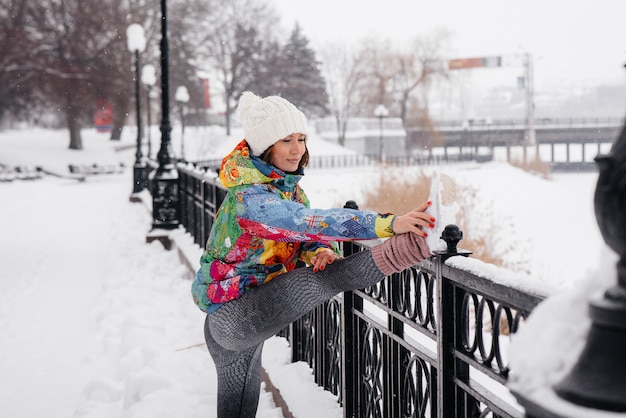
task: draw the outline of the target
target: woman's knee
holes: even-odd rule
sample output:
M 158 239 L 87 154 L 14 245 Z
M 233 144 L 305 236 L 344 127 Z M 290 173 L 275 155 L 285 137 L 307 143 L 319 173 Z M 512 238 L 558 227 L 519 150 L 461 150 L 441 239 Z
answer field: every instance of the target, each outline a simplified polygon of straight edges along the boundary
M 261 342 L 251 330 L 245 327 L 241 319 L 237 319 L 228 313 L 229 310 L 227 306 L 224 306 L 217 311 L 207 316 L 207 320 L 205 324 L 205 337 L 208 333 L 210 339 L 216 344 L 224 349 L 232 351 L 241 351 L 257 345 Z

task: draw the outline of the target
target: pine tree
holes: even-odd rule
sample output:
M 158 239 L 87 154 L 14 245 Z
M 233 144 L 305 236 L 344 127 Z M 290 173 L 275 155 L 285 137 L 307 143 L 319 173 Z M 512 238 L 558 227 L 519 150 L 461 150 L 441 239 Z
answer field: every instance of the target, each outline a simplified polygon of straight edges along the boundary
M 322 116 L 328 114 L 328 99 L 326 91 L 326 84 L 319 68 L 320 64 L 317 60 L 315 52 L 309 45 L 309 40 L 301 33 L 299 25 L 296 24 L 287 43 L 283 48 L 280 59 L 282 76 L 279 88 L 281 96 L 292 102 L 309 116 Z

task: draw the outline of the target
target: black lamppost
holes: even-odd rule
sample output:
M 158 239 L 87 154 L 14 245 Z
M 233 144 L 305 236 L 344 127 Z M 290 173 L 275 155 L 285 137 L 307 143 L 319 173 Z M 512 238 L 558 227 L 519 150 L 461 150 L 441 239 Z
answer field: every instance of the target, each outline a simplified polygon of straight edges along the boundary
M 549 391 L 541 397 L 526 393 L 517 393 L 517 397 L 529 416 L 538 418 L 571 417 L 606 416 L 601 412 L 626 412 L 626 225 L 626 144 L 626 124 L 608 154 L 596 156 L 599 172 L 594 197 L 594 204 L 596 219 L 605 243 L 619 256 L 616 268 L 617 282 L 601 294 L 590 297 L 587 309 L 591 324 L 584 347 L 577 360 L 566 376 L 552 388 L 558 397 L 552 397 Z M 611 413 L 610 417 L 619 415 Z
M 388 109 L 382 104 L 380 104 L 375 108 L 374 115 L 379 118 L 379 160 L 382 161 L 383 159 L 383 152 L 384 148 L 383 141 L 383 118 L 389 115 Z
M 135 93 L 137 124 L 137 136 L 136 151 L 133 175 L 133 191 L 130 197 L 131 202 L 141 201 L 137 194 L 143 190 L 145 184 L 144 179 L 145 166 L 142 160 L 141 143 L 141 132 L 142 134 L 141 121 L 140 90 L 139 65 L 140 67 L 140 53 L 144 51 L 146 45 L 146 41 L 143 27 L 135 23 L 128 26 L 126 33 L 127 35 L 127 45 L 130 52 L 134 52 L 135 56 Z
M 599 168 L 599 174 L 594 199 L 595 212 L 597 221 L 604 240 L 619 256 L 617 266 L 617 283 L 598 297 L 591 299 L 589 306 L 589 313 L 592 323 L 585 346 L 578 360 L 568 375 L 555 388 L 558 395 L 576 404 L 608 411 L 626 412 L 626 236 L 626 161 L 626 124 L 608 155 L 595 157 Z
M 149 63 L 148 65 L 144 65 L 142 69 L 141 81 L 147 88 L 146 100 L 147 114 L 147 121 L 148 145 L 147 158 L 150 159 L 152 151 L 151 146 L 151 108 L 152 88 L 156 82 L 156 74 L 155 67 Z
M 147 241 L 160 240 L 167 249 L 172 248 L 168 230 L 178 228 L 180 215 L 180 207 L 178 187 L 178 173 L 172 158 L 171 131 L 169 101 L 169 72 L 167 26 L 167 11 L 166 0 L 161 0 L 161 11 L 162 15 L 161 24 L 162 37 L 160 43 L 161 61 L 161 80 L 162 116 L 160 128 L 161 134 L 161 144 L 157 155 L 158 167 L 151 175 L 151 182 L 153 202 L 152 208 L 153 216 L 152 230 L 147 237 Z
M 181 124 L 181 149 L 180 160 L 185 161 L 184 143 L 185 125 L 185 114 L 184 110 L 185 105 L 190 99 L 187 88 L 184 86 L 179 86 L 176 91 L 175 98 L 179 105 L 180 116 Z

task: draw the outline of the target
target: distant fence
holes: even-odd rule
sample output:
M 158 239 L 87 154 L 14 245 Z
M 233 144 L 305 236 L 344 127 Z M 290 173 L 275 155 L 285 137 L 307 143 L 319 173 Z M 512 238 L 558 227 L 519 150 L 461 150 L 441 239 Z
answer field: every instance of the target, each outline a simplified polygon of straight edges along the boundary
M 311 157 L 307 168 L 313 169 L 334 168 L 351 168 L 377 165 L 382 164 L 388 166 L 402 166 L 435 165 L 452 163 L 469 162 L 473 161 L 480 162 L 492 161 L 492 154 L 479 154 L 477 149 L 468 147 L 461 153 L 450 153 L 446 152 L 440 155 L 429 153 L 422 155 L 390 156 L 385 156 L 381 159 L 378 155 L 354 154 L 334 155 Z M 219 159 L 197 161 L 193 163 L 196 167 L 212 170 L 218 170 L 223 160 Z
M 623 118 L 604 118 L 556 119 L 545 118 L 535 120 L 533 127 L 535 144 L 528 144 L 529 136 L 527 121 L 519 119 L 490 121 L 482 120 L 460 121 L 438 121 L 433 128 L 415 127 L 407 128 L 407 137 L 406 141 L 409 147 L 420 149 L 424 148 L 441 147 L 447 148 L 458 147 L 502 147 L 535 146 L 577 144 L 589 145 L 596 144 L 611 144 L 620 135 Z
M 281 333 L 290 340 L 293 361 L 305 361 L 311 366 L 316 383 L 337 396 L 346 417 L 482 417 L 522 417 L 524 413 L 501 388 L 508 378 L 507 348 L 510 336 L 544 296 L 527 292 L 449 265 L 445 260 L 456 254 L 451 250 L 401 273 L 390 276 L 375 286 L 357 291 L 343 293 L 318 307 L 288 327 Z M 179 188 L 182 207 L 182 224 L 200 246 L 204 246 L 216 212 L 226 193 L 217 183 L 215 178 L 196 168 L 179 165 Z M 346 243 L 341 245 L 346 256 L 366 248 L 366 244 Z
M 512 150 L 521 147 L 512 145 L 500 146 L 476 146 L 466 143 L 461 143 L 440 147 L 435 147 L 420 155 L 386 156 L 381 160 L 377 155 L 351 154 L 310 157 L 308 169 L 317 169 L 353 168 L 380 165 L 392 167 L 426 166 L 473 162 L 481 163 L 493 161 L 496 150 L 503 149 L 506 153 L 506 161 L 512 161 Z M 560 142 L 540 143 L 526 147 L 536 156 L 555 172 L 566 172 L 597 171 L 597 166 L 593 160 L 594 156 L 602 153 L 602 147 L 610 147 L 611 143 L 592 140 L 577 140 Z M 217 172 L 221 164 L 221 159 L 197 161 L 193 163 L 196 167 Z
M 557 118 L 542 117 L 535 118 L 533 122 L 536 127 L 568 127 L 609 126 L 617 126 L 622 127 L 626 119 L 617 117 L 574 118 Z M 435 127 L 442 128 L 459 128 L 463 129 L 475 127 L 490 127 L 495 130 L 502 127 L 526 127 L 528 123 L 527 119 L 519 118 L 488 120 L 490 119 L 481 119 L 453 120 L 446 120 L 434 121 Z

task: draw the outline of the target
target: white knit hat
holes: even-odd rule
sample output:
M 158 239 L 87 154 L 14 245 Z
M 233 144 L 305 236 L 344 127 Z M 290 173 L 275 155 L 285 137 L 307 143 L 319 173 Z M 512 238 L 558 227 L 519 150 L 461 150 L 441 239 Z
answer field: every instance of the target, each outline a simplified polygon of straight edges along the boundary
M 252 154 L 258 156 L 279 140 L 293 133 L 300 133 L 307 134 L 307 123 L 305 115 L 287 100 L 278 96 L 270 96 L 262 98 L 249 91 L 243 93 L 239 101 L 239 111 L 246 141 L 250 147 Z

